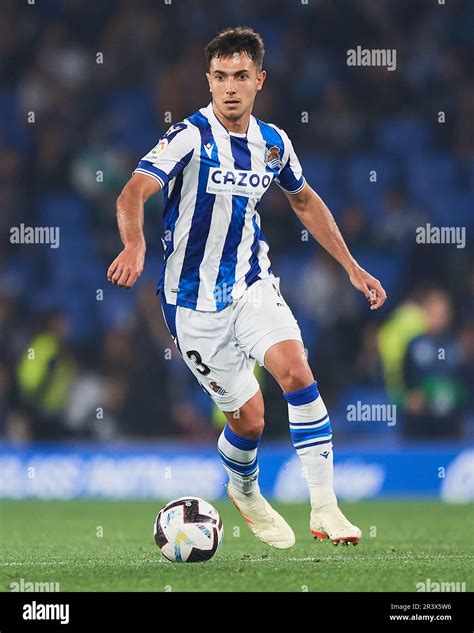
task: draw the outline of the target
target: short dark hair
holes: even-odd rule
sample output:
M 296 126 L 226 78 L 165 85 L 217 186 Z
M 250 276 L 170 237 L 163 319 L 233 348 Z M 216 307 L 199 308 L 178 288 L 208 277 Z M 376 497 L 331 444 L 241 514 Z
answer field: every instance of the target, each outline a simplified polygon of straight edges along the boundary
M 212 40 L 205 46 L 205 52 L 208 71 L 212 60 L 214 57 L 220 58 L 229 57 L 237 53 L 246 53 L 256 65 L 259 71 L 262 69 L 263 59 L 265 51 L 262 37 L 250 27 L 237 27 L 223 30 Z

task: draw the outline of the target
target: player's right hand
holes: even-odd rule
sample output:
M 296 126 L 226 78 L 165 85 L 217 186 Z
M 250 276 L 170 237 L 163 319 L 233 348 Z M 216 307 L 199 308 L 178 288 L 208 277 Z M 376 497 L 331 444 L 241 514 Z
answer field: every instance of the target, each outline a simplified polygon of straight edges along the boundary
M 146 247 L 143 242 L 137 245 L 125 246 L 109 267 L 107 273 L 108 280 L 115 285 L 125 288 L 131 288 L 135 283 L 143 270 Z

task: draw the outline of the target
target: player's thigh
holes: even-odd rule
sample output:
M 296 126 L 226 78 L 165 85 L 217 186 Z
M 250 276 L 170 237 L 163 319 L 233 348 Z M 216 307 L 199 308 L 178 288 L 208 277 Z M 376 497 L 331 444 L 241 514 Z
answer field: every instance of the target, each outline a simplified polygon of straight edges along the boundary
M 295 340 L 303 344 L 300 328 L 290 308 L 286 302 L 280 290 L 279 278 L 273 276 L 256 282 L 244 293 L 244 300 L 235 312 L 235 326 L 236 336 L 240 347 L 249 355 L 258 361 L 260 365 L 264 366 L 265 353 L 274 344 L 287 340 Z
M 236 343 L 229 307 L 219 312 L 201 312 L 178 306 L 173 306 L 174 310 L 170 310 L 170 319 L 174 319 L 174 323 L 169 323 L 165 315 L 168 327 L 173 336 L 172 328 L 175 332 L 175 341 L 185 362 L 196 378 L 220 409 L 225 412 L 237 410 L 258 391 L 259 386 L 253 372 L 255 360 L 246 356 Z

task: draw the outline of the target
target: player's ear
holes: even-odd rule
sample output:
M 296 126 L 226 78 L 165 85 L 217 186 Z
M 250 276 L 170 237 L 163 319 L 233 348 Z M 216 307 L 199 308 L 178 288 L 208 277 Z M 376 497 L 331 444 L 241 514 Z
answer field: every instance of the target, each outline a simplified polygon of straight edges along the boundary
M 265 70 L 261 70 L 258 74 L 257 72 L 257 90 L 261 90 L 266 77 L 266 72 Z
M 212 92 L 211 83 L 211 77 L 210 73 L 207 72 L 206 75 L 208 81 L 209 87 L 209 91 Z

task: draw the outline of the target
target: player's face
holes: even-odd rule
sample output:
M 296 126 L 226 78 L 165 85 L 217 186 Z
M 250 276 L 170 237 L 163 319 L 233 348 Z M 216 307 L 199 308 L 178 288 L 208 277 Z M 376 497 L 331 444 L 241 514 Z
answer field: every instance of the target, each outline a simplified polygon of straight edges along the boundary
M 230 57 L 212 59 L 209 71 L 206 75 L 208 79 L 210 90 L 212 94 L 214 108 L 226 119 L 230 121 L 237 121 L 243 116 L 251 112 L 256 94 L 262 87 L 266 75 L 265 71 L 258 72 L 256 65 L 248 55 L 244 53 L 240 54 L 236 53 Z

